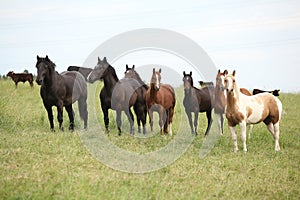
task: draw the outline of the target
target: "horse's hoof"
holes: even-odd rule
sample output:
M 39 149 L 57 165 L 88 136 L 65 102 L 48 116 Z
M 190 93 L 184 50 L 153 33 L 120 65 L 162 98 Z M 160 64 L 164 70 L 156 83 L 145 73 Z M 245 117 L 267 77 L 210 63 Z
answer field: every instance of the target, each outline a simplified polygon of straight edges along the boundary
M 63 132 L 64 132 L 64 128 L 62 127 L 59 129 Z
M 49 129 L 52 131 L 50 132 L 55 132 L 55 129 L 53 128 Z

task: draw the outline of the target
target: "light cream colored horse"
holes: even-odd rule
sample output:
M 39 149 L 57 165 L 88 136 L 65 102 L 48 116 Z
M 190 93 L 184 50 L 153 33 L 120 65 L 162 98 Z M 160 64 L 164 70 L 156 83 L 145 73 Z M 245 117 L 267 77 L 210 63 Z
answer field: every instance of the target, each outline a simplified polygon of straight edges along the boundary
M 236 125 L 240 125 L 241 134 L 241 138 L 243 143 L 243 148 L 244 152 L 247 152 L 246 141 L 246 124 L 256 124 L 262 122 L 262 121 L 266 124 L 268 129 L 271 133 L 275 141 L 275 151 L 280 151 L 279 140 L 279 123 L 281 118 L 282 110 L 282 105 L 279 99 L 268 93 L 263 93 L 251 96 L 247 96 L 241 93 L 235 79 L 235 70 L 233 73 L 226 76 L 224 81 L 227 97 L 226 116 L 232 135 L 234 146 L 234 152 L 238 151 L 237 139 L 236 130 Z

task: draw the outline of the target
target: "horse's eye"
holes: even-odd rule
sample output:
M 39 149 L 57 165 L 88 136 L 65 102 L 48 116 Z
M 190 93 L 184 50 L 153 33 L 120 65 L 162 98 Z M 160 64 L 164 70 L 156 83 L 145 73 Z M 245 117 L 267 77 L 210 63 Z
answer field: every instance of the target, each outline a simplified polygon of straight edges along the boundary
M 226 83 L 229 81 L 227 79 L 223 81 Z
M 233 83 L 235 83 L 235 80 L 233 80 Z

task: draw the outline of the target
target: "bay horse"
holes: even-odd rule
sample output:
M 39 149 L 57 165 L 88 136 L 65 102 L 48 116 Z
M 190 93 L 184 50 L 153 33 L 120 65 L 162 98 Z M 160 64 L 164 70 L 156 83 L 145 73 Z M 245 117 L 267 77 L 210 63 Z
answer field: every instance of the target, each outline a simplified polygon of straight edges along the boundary
M 239 124 L 241 132 L 241 137 L 243 144 L 243 151 L 247 153 L 246 140 L 246 124 L 254 124 L 259 123 L 263 121 L 266 125 L 269 131 L 273 136 L 275 143 L 275 151 L 280 151 L 279 140 L 279 125 L 282 113 L 282 104 L 278 98 L 269 93 L 263 93 L 251 96 L 247 96 L 240 92 L 239 88 L 236 82 L 235 75 L 235 71 L 232 72 L 234 73 L 226 75 L 224 82 L 227 96 L 226 117 L 227 118 L 229 127 L 231 131 L 234 145 L 234 152 L 238 151 L 236 131 L 235 127 Z
M 147 91 L 146 96 L 146 101 L 147 109 L 150 120 L 150 124 L 151 132 L 153 132 L 153 111 L 158 112 L 159 116 L 159 120 L 160 132 L 162 134 L 164 130 L 165 135 L 166 134 L 170 133 L 171 136 L 172 134 L 172 123 L 174 112 L 175 102 L 176 104 L 175 92 L 172 86 L 168 84 L 162 84 L 161 81 L 161 70 L 160 68 L 157 72 L 153 67 L 153 72 L 151 77 L 150 86 Z M 169 130 L 168 126 L 170 126 Z
M 128 65 L 126 65 L 126 69 L 124 73 L 125 74 L 125 78 L 131 78 L 137 80 L 140 86 L 142 92 L 141 94 L 143 95 L 139 95 L 137 96 L 137 100 L 133 107 L 137 118 L 138 130 L 139 134 L 141 131 L 140 124 L 142 121 L 143 129 L 143 134 L 147 133 L 146 132 L 146 126 L 145 128 L 146 122 L 147 113 L 146 98 L 146 94 L 149 87 L 144 83 L 135 69 L 135 65 L 132 66 L 132 68 L 128 67 Z
M 87 127 L 87 121 L 88 117 L 87 104 L 86 102 L 87 98 L 87 85 L 85 80 L 83 76 L 78 72 L 73 71 L 71 72 L 63 72 L 60 74 L 55 71 L 55 65 L 47 56 L 44 58 L 37 56 L 37 61 L 36 65 L 37 71 L 37 76 L 36 81 L 38 85 L 41 85 L 40 91 L 40 95 L 43 101 L 44 106 L 47 111 L 51 130 L 54 131 L 53 116 L 52 110 L 52 106 L 57 106 L 57 117 L 59 124 L 59 128 L 62 132 L 64 129 L 62 125 L 63 119 L 63 107 L 65 107 L 69 117 L 70 123 L 69 130 L 74 131 L 74 115 L 72 105 L 75 101 L 78 101 L 78 105 L 80 117 L 84 120 L 84 129 L 88 128 Z
M 198 113 L 204 112 L 206 113 L 207 121 L 207 127 L 205 132 L 205 136 L 207 136 L 210 130 L 212 122 L 212 105 L 210 92 L 212 92 L 210 87 L 204 87 L 200 89 L 197 88 L 193 86 L 193 82 L 192 73 L 191 71 L 188 75 L 184 70 L 183 72 L 184 94 L 183 106 L 184 104 L 186 114 L 187 114 L 189 120 L 189 124 L 191 129 L 191 133 L 197 135 L 198 119 Z M 193 125 L 192 115 L 192 111 L 194 114 L 194 123 Z
M 224 83 L 225 76 L 229 73 L 228 72 L 227 70 L 224 70 L 224 72 L 221 72 L 220 69 L 219 69 L 216 76 L 216 85 L 214 89 L 213 103 L 214 111 L 216 116 L 219 129 L 220 135 L 223 135 L 224 113 L 225 113 L 226 101 L 226 93 Z M 248 90 L 244 88 L 240 88 L 240 92 L 248 96 L 251 96 L 251 94 Z M 249 132 L 249 136 L 250 138 L 250 134 L 253 128 L 253 125 L 250 125 Z
M 100 96 L 101 107 L 104 115 L 104 121 L 107 134 L 109 131 L 108 127 L 109 125 L 109 121 L 108 110 L 112 109 L 116 111 L 116 119 L 119 135 L 121 135 L 121 127 L 122 123 L 121 118 L 121 112 L 124 111 L 129 121 L 130 125 L 130 133 L 134 135 L 134 126 L 133 128 L 134 118 L 130 108 L 135 104 L 139 95 L 141 95 L 141 89 L 139 88 L 139 84 L 135 79 L 124 78 L 120 80 L 118 78 L 114 68 L 108 63 L 105 56 L 102 61 L 98 56 L 98 62 L 87 78 L 88 82 L 92 83 L 98 80 L 104 80 L 104 87 L 101 89 Z
M 27 80 L 28 81 L 32 89 L 33 85 L 33 75 L 30 73 L 14 73 L 13 71 L 9 71 L 11 72 L 8 72 L 7 76 L 11 77 L 12 79 L 15 83 L 15 87 L 17 88 L 18 82 L 23 82 L 24 84 Z

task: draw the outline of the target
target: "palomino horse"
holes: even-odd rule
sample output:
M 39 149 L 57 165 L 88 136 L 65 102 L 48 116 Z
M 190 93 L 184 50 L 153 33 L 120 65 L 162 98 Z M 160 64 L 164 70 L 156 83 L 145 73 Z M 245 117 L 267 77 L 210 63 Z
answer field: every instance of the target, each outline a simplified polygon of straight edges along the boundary
M 36 65 L 37 71 L 37 77 L 36 81 L 38 85 L 41 85 L 40 94 L 43 100 L 44 107 L 47 111 L 51 130 L 54 130 L 52 106 L 56 106 L 58 111 L 57 118 L 59 123 L 59 127 L 63 132 L 63 125 L 62 127 L 63 117 L 63 107 L 65 107 L 69 117 L 70 121 L 69 130 L 74 130 L 74 116 L 73 112 L 72 105 L 75 101 L 78 101 L 78 105 L 80 117 L 84 120 L 84 128 L 87 129 L 87 121 L 88 117 L 87 104 L 86 102 L 87 98 L 87 85 L 84 77 L 78 72 L 73 71 L 71 72 L 65 72 L 58 74 L 55 70 L 55 64 L 46 56 L 45 58 L 41 58 L 37 55 L 37 61 Z
M 146 132 L 146 126 L 145 128 L 146 122 L 147 113 L 146 98 L 146 94 L 149 87 L 144 83 L 135 69 L 135 65 L 131 68 L 128 67 L 128 65 L 126 65 L 125 78 L 131 78 L 137 80 L 140 86 L 142 93 L 142 95 L 138 95 L 137 98 L 137 100 L 133 107 L 134 107 L 134 110 L 137 117 L 138 130 L 139 134 L 141 131 L 140 124 L 142 121 L 143 129 L 143 134 L 147 133 Z
M 212 87 L 204 87 L 200 89 L 197 88 L 193 86 L 193 82 L 192 73 L 191 71 L 190 74 L 186 74 L 184 70 L 183 75 L 184 91 L 185 95 L 184 97 L 183 104 L 185 108 L 185 111 L 188 117 L 191 130 L 192 134 L 196 134 L 197 136 L 198 117 L 198 113 L 200 112 L 204 112 L 206 113 L 207 121 L 208 121 L 207 128 L 205 132 L 205 136 L 207 136 L 209 132 L 211 126 L 212 120 L 211 111 L 212 113 L 212 106 L 211 101 L 210 88 L 213 89 Z M 194 114 L 194 128 L 193 126 L 192 115 L 192 111 Z
M 226 99 L 226 94 L 224 86 L 224 81 L 225 77 L 228 73 L 227 69 L 223 71 L 225 72 L 221 72 L 219 69 L 216 78 L 216 86 L 214 90 L 214 94 L 213 103 L 214 111 L 216 115 L 217 121 L 219 128 L 220 135 L 223 135 L 223 129 L 224 119 L 223 114 L 225 113 Z M 244 88 L 240 88 L 240 92 L 248 96 L 251 96 L 251 94 L 248 90 Z M 250 125 L 249 134 L 249 138 L 253 127 L 253 125 Z
M 100 94 L 101 107 L 104 115 L 104 121 L 107 134 L 109 132 L 108 129 L 109 122 L 108 111 L 110 108 L 116 111 L 116 120 L 118 128 L 119 134 L 121 136 L 121 127 L 122 123 L 121 118 L 121 112 L 124 111 L 130 123 L 130 133 L 134 135 L 134 126 L 133 128 L 134 118 L 130 108 L 135 104 L 139 95 L 142 95 L 142 92 L 138 82 L 135 80 L 126 78 L 119 80 L 114 69 L 107 61 L 105 56 L 102 62 L 98 56 L 98 63 L 89 75 L 87 79 L 91 84 L 97 80 L 104 80 L 104 86 L 101 91 Z
M 227 97 L 226 116 L 232 135 L 234 146 L 235 153 L 238 149 L 236 131 L 235 127 L 238 123 L 240 125 L 241 133 L 241 137 L 243 144 L 243 149 L 245 153 L 247 151 L 246 142 L 246 124 L 255 124 L 263 121 L 267 126 L 268 129 L 271 133 L 275 141 L 275 151 L 280 151 L 279 140 L 279 123 L 281 118 L 282 110 L 282 105 L 279 99 L 268 93 L 263 93 L 251 96 L 247 96 L 241 93 L 235 79 L 235 70 L 233 73 L 226 76 L 224 81 Z
M 175 97 L 175 92 L 171 85 L 166 84 L 162 84 L 160 83 L 161 79 L 161 69 L 158 70 L 160 71 L 155 71 L 155 68 L 153 68 L 153 73 L 152 75 L 149 89 L 147 90 L 146 99 L 147 110 L 149 115 L 150 121 L 151 132 L 153 132 L 153 111 L 154 111 L 158 112 L 159 116 L 160 133 L 162 134 L 162 129 L 163 123 L 164 121 L 164 133 L 168 134 L 168 127 L 170 124 L 170 135 L 172 135 L 172 122 L 176 100 Z

